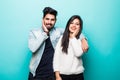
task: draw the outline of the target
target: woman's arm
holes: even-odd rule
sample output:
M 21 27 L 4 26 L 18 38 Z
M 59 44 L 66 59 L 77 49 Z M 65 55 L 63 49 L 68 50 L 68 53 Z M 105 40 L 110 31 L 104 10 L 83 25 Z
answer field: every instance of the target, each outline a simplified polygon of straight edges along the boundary
M 74 52 L 75 56 L 80 57 L 83 53 L 82 46 L 81 48 L 81 43 L 80 39 L 76 39 L 75 37 L 70 39 L 72 48 Z
M 60 77 L 60 73 L 61 72 L 57 71 L 55 73 L 56 80 L 62 80 L 61 75 Z

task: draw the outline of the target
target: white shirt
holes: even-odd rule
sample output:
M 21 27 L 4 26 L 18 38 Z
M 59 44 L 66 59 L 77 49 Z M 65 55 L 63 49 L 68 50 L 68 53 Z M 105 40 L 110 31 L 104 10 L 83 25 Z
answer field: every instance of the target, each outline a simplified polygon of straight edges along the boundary
M 68 75 L 73 74 L 78 74 L 83 72 L 84 70 L 84 69 L 81 57 L 83 53 L 81 45 L 81 40 L 79 39 L 73 38 L 69 39 L 68 54 L 67 54 L 63 52 L 62 51 L 61 42 L 62 36 L 59 40 L 59 42 L 58 42 L 56 47 L 54 56 L 53 65 L 54 71 L 58 71 L 61 73 L 59 74 L 64 74 Z

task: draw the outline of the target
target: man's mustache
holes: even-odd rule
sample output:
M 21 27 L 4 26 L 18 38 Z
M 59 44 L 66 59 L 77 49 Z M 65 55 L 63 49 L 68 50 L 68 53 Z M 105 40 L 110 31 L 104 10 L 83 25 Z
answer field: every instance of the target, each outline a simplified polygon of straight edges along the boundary
M 51 25 L 53 24 L 48 23 L 50 24 L 45 24 L 48 25 L 53 26 Z

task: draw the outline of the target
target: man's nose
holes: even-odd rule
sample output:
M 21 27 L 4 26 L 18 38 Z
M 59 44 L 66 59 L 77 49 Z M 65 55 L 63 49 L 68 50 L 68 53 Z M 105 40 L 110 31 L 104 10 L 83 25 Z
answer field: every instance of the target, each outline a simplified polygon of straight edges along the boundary
M 51 23 L 51 20 L 49 20 L 48 23 Z

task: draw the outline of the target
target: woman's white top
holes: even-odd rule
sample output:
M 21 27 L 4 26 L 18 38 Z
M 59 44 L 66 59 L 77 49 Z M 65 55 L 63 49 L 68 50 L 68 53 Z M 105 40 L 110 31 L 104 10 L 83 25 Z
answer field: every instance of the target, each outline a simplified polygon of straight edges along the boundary
M 62 53 L 61 41 L 62 37 L 61 37 L 58 42 L 56 47 L 53 61 L 53 65 L 54 71 L 58 71 L 61 73 L 59 74 L 64 74 L 68 75 L 73 74 L 78 74 L 83 72 L 84 70 L 84 69 L 81 57 L 83 55 L 83 51 L 81 45 L 81 40 L 80 39 L 72 38 L 69 39 L 68 54 L 67 54 L 63 52 Z

